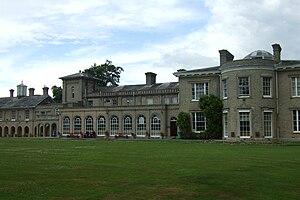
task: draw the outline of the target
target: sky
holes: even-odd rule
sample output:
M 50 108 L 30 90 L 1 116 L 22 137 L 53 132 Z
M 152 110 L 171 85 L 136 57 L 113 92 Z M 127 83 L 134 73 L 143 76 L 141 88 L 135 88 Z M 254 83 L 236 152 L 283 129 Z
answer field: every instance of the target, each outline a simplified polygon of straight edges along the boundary
M 236 59 L 241 59 L 254 50 L 265 50 L 272 53 L 272 44 L 279 43 L 282 48 L 282 59 L 291 59 L 300 60 L 300 0 L 167 0 L 43 0 L 0 0 L 0 97 L 8 97 L 10 88 L 16 90 L 16 86 L 22 82 L 29 88 L 35 88 L 35 94 L 42 94 L 42 87 L 63 86 L 60 77 L 76 73 L 88 68 L 95 63 L 102 64 L 108 59 L 115 65 L 125 69 L 121 74 L 120 85 L 145 84 L 145 72 L 153 72 L 157 74 L 157 83 L 178 81 L 173 73 L 180 69 L 194 69 L 219 65 L 219 49 L 226 49 L 232 53 Z

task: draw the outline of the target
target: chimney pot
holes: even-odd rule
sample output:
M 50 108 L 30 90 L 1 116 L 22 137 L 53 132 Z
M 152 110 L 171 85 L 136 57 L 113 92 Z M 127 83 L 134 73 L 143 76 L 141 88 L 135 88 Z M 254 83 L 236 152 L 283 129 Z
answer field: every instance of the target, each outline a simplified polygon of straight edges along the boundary
M 12 89 L 8 91 L 10 91 L 10 97 L 14 97 L 14 90 Z
M 36 89 L 32 88 L 27 89 L 29 90 L 29 96 L 34 96 L 34 90 Z
M 43 88 L 43 94 L 44 96 L 48 96 L 48 92 L 49 88 L 45 86 Z

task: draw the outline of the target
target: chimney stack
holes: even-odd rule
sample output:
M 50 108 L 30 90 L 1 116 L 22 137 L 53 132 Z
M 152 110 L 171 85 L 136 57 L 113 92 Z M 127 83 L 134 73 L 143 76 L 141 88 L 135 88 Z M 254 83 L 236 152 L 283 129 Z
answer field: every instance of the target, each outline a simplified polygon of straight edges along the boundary
M 272 45 L 273 49 L 273 54 L 274 60 L 277 64 L 278 63 L 281 61 L 281 50 L 282 50 L 280 45 L 276 43 Z
M 146 74 L 145 72 L 146 78 L 146 85 L 152 85 L 156 83 L 156 76 L 157 74 L 151 72 L 147 72 Z
M 228 50 L 222 49 L 224 50 L 219 50 L 220 58 L 220 66 L 229 61 L 233 61 L 234 57 Z
M 44 96 L 48 96 L 48 92 L 49 88 L 45 86 L 43 88 L 43 94 Z
M 14 97 L 14 90 L 12 89 L 8 91 L 10 91 L 10 97 Z
M 36 89 L 32 88 L 27 89 L 29 90 L 29 96 L 34 96 L 34 90 Z

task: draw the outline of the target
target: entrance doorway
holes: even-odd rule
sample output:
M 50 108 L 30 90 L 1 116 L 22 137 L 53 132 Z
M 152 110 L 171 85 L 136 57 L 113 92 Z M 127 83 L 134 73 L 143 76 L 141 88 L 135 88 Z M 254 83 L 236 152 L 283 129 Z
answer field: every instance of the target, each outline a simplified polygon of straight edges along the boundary
M 176 123 L 177 121 L 176 117 L 172 117 L 170 123 L 170 136 L 172 137 L 173 136 L 177 136 L 177 127 Z

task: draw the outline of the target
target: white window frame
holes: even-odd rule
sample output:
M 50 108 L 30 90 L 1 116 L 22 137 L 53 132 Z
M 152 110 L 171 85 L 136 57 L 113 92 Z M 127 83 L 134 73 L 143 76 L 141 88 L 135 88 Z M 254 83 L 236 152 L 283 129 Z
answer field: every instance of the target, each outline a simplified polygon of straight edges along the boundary
M 78 133 L 77 134 L 81 132 L 82 130 L 82 122 L 81 117 L 78 116 L 74 118 L 74 125 L 73 130 L 74 128 L 74 133 Z
M 106 131 L 106 121 L 104 116 L 99 116 L 97 119 L 97 135 L 102 136 L 104 136 Z
M 90 116 L 88 116 L 85 121 L 85 130 L 86 134 L 88 131 L 90 133 L 94 132 L 93 123 L 93 118 Z
M 238 115 L 238 125 L 240 138 L 249 138 L 251 137 L 252 129 L 251 113 L 251 111 L 249 110 L 239 110 Z M 249 115 L 248 114 L 249 120 L 249 135 L 240 135 L 242 134 L 241 129 L 241 113 L 248 113 Z
M 110 120 L 110 136 L 115 136 L 116 132 L 117 134 L 119 130 L 119 120 L 117 116 L 112 116 Z
M 200 133 L 205 131 L 207 127 L 206 118 L 204 116 L 203 112 L 193 112 L 191 113 L 192 117 L 192 130 L 196 133 Z M 200 120 L 199 121 L 196 119 L 200 118 Z M 202 115 L 203 116 L 198 116 L 198 115 Z M 201 124 L 203 125 L 200 125 Z
M 292 125 L 293 133 L 300 133 L 300 110 L 293 110 L 292 113 Z
M 272 96 L 272 77 L 262 77 L 262 87 L 263 97 L 266 98 L 271 98 Z M 270 94 L 268 94 L 264 93 L 266 92 Z M 269 84 L 266 84 L 267 83 Z
M 139 137 L 145 137 L 146 133 L 146 119 L 143 115 L 139 115 L 141 116 L 138 116 L 137 120 L 136 129 L 136 136 Z
M 300 77 L 292 77 L 291 80 L 291 87 L 292 97 L 300 97 Z
M 132 131 L 132 120 L 131 116 L 127 115 L 126 115 L 123 120 L 123 131 L 129 135 L 131 135 Z
M 273 136 L 273 111 L 271 110 L 264 110 L 263 113 L 263 133 L 265 138 L 272 138 Z M 265 114 L 270 114 L 270 119 L 267 121 L 266 121 Z M 270 135 L 266 133 L 269 133 L 270 131 Z M 266 124 L 267 123 L 269 124 L 266 125 Z M 266 127 L 267 126 L 268 126 L 268 128 Z
M 202 96 L 208 95 L 209 91 L 209 86 L 208 82 L 203 82 L 199 83 L 192 83 L 192 101 L 199 101 L 199 98 Z
M 250 97 L 250 77 L 248 76 L 240 76 L 242 77 L 238 77 L 238 96 L 241 98 L 245 98 Z M 247 85 L 242 83 L 241 84 L 242 79 L 247 79 L 247 83 L 248 83 Z M 245 88 L 248 88 L 248 93 L 244 93 L 243 91 L 247 89 Z
M 228 79 L 224 79 L 222 80 L 223 92 L 223 99 L 228 99 Z
M 228 138 L 229 136 L 228 121 L 228 111 L 226 110 L 227 111 L 223 111 L 223 134 L 224 138 Z
M 159 137 L 161 136 L 160 131 L 161 133 L 161 122 L 160 118 L 156 115 L 153 115 L 151 119 L 150 136 L 153 137 Z
M 64 136 L 65 134 L 69 134 L 71 130 L 69 129 L 71 129 L 70 118 L 66 116 L 65 118 L 64 116 L 63 123 L 63 132 Z

